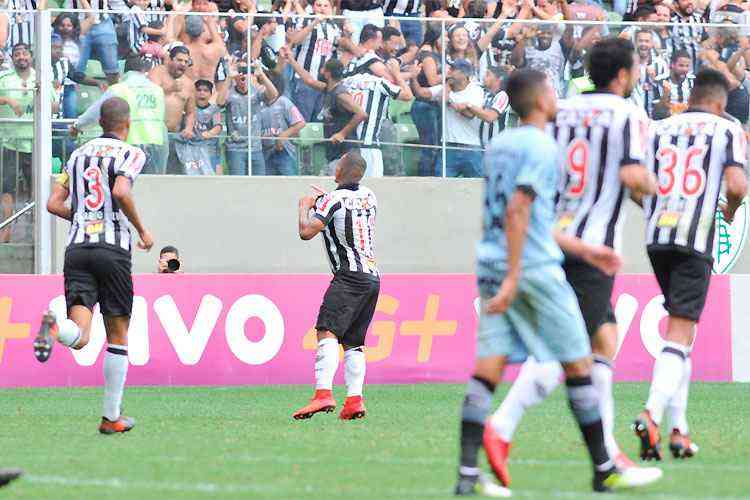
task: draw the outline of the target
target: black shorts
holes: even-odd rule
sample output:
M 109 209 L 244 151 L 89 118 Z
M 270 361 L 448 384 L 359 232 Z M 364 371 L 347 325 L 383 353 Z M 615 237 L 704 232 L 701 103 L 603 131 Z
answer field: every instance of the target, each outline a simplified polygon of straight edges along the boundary
M 648 253 L 654 273 L 664 296 L 664 307 L 671 316 L 683 318 L 697 322 L 702 314 L 706 299 L 710 281 L 712 264 L 708 259 L 676 250 L 659 250 L 649 249 Z
M 593 336 L 602 325 L 608 323 L 617 323 L 612 309 L 611 298 L 614 282 L 614 277 L 606 274 L 589 264 L 581 260 L 567 257 L 563 265 L 567 280 L 576 294 L 589 336 Z
M 352 347 L 364 346 L 366 333 L 374 314 L 378 298 L 380 286 L 379 278 L 364 273 L 345 271 L 339 271 L 334 276 L 323 298 L 316 324 L 316 329 L 320 331 L 330 331 L 336 336 L 341 344 Z
M 68 310 L 72 307 L 77 305 L 86 307 L 91 310 L 98 301 L 101 312 L 104 316 L 130 316 L 133 303 L 133 288 L 131 270 L 131 259 L 129 255 L 112 249 L 90 246 L 88 247 L 73 247 L 68 249 L 65 254 L 64 269 L 64 281 L 66 302 Z

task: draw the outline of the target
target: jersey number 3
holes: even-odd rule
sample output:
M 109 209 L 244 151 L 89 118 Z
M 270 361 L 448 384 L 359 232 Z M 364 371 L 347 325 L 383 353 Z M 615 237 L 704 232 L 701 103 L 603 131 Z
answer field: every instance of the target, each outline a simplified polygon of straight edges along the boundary
M 706 174 L 702 167 L 703 161 L 707 150 L 706 146 L 691 146 L 685 152 L 673 146 L 664 146 L 657 151 L 656 156 L 659 177 L 658 194 L 663 197 L 670 196 L 677 185 L 681 195 L 687 198 L 699 197 L 704 191 L 706 180 Z
M 89 193 L 85 199 L 85 204 L 87 209 L 93 211 L 99 210 L 103 206 L 105 195 L 101 180 L 102 175 L 101 171 L 98 167 L 92 166 L 85 170 L 83 176 L 88 182 L 88 189 Z

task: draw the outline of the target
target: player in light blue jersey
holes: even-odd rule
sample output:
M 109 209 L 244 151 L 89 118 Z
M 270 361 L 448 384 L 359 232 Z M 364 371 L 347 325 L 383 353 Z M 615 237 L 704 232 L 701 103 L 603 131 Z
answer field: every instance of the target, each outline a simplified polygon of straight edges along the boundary
M 523 362 L 529 354 L 540 360 L 561 362 L 565 373 L 568 398 L 594 466 L 594 491 L 608 491 L 613 488 L 644 485 L 659 479 L 639 473 L 623 473 L 616 468 L 605 447 L 597 393 L 591 382 L 591 352 L 584 322 L 574 292 L 566 280 L 561 266 L 563 255 L 555 239 L 555 198 L 558 186 L 557 148 L 553 139 L 543 133 L 547 122 L 556 115 L 557 105 L 554 88 L 544 73 L 533 70 L 519 70 L 511 75 L 507 84 L 511 105 L 521 119 L 522 127 L 502 133 L 493 140 L 485 156 L 484 236 L 478 247 L 478 282 L 482 301 L 477 338 L 477 359 L 473 376 L 469 381 L 462 408 L 460 469 L 455 495 L 509 496 L 511 492 L 481 475 L 478 466 L 478 450 L 484 444 L 491 467 L 494 458 L 491 426 L 484 425 L 491 408 L 493 393 L 502 376 L 505 364 Z

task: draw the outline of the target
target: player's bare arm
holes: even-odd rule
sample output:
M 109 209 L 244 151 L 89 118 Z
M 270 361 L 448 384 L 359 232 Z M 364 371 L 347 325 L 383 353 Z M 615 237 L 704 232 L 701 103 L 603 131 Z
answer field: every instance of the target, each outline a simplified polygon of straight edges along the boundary
M 343 108 L 352 113 L 352 117 L 346 125 L 338 132 L 334 134 L 330 139 L 335 144 L 343 142 L 359 124 L 368 118 L 368 114 L 355 102 L 349 93 L 342 93 L 336 96 Z
M 730 223 L 733 219 L 736 211 L 740 206 L 748 191 L 748 183 L 746 174 L 743 168 L 735 166 L 730 166 L 725 169 L 724 174 L 724 179 L 726 183 L 726 195 L 727 203 L 721 206 L 724 219 Z
M 315 206 L 316 196 L 305 196 L 300 199 L 299 204 L 299 235 L 302 240 L 309 240 L 313 238 L 324 229 L 325 225 L 321 220 L 316 217 L 310 217 L 310 210 Z
M 560 231 L 555 231 L 555 240 L 563 251 L 568 254 L 575 255 L 604 273 L 611 276 L 615 275 L 621 269 L 623 262 L 619 254 L 613 249 L 605 245 L 591 245 L 586 243 L 581 239 L 570 235 Z
M 640 197 L 654 194 L 656 191 L 657 181 L 653 173 L 648 170 L 644 165 L 638 163 L 622 166 L 619 171 L 620 181 L 637 196 L 635 197 Z
M 72 211 L 65 203 L 69 195 L 69 190 L 67 186 L 67 179 L 65 179 L 64 183 L 58 182 L 55 183 L 47 203 L 47 208 L 48 212 L 61 218 L 69 221 L 72 220 Z
M 281 47 L 279 54 L 282 60 L 289 64 L 295 72 L 303 81 L 306 85 L 320 92 L 324 92 L 326 89 L 326 84 L 320 81 L 315 78 L 299 64 L 297 60 L 292 56 L 291 51 L 288 47 Z
M 488 301 L 486 309 L 488 313 L 499 314 L 508 310 L 516 295 L 521 272 L 521 259 L 528 229 L 531 207 L 534 200 L 534 193 L 526 189 L 517 189 L 511 199 L 507 208 L 505 220 L 506 237 L 508 248 L 508 271 L 496 295 Z
M 136 208 L 132 194 L 132 189 L 131 181 L 127 178 L 123 176 L 118 176 L 112 191 L 112 195 L 119 205 L 126 216 L 138 233 L 140 240 L 138 243 L 138 247 L 149 252 L 154 243 L 153 238 L 150 233 L 142 224 Z

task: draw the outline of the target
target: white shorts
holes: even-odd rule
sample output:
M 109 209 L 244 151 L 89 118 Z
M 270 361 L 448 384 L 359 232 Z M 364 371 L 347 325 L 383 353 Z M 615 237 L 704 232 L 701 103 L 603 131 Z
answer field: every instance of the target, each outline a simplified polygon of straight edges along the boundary
M 362 157 L 365 161 L 367 166 L 365 174 L 365 177 L 383 177 L 384 171 L 382 153 L 380 148 L 370 147 L 368 148 L 364 147 L 359 150 Z

